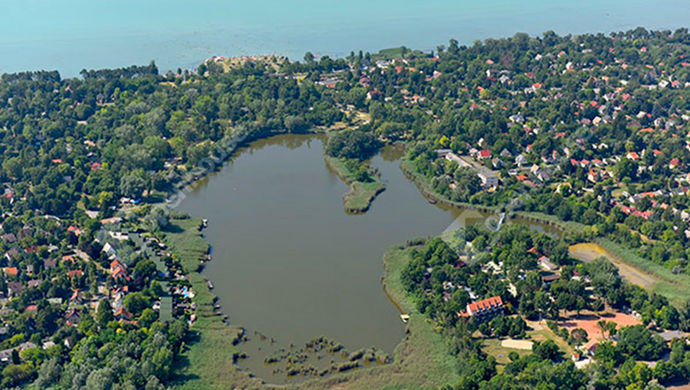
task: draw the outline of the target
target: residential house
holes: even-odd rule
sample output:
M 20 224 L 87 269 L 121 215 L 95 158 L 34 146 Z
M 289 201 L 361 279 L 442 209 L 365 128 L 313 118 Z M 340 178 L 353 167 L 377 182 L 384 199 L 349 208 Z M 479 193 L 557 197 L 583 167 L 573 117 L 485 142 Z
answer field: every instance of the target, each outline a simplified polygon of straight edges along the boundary
M 542 282 L 547 287 L 551 285 L 551 283 L 561 278 L 560 277 L 560 276 L 556 274 L 549 274 L 541 276 Z
M 487 168 L 474 162 L 459 156 L 452 152 L 447 154 L 446 154 L 445 158 L 451 161 L 455 161 L 461 167 L 467 167 L 475 171 L 477 175 L 481 180 L 482 184 L 485 188 L 489 188 L 498 186 L 498 178 L 496 174 Z
M 35 288 L 40 286 L 42 282 L 42 280 L 35 279 L 33 280 L 29 280 L 27 283 L 27 287 L 30 288 Z
M 640 156 L 635 152 L 629 152 L 626 154 L 626 158 L 636 161 L 640 159 Z
M 538 179 L 542 182 L 548 182 L 551 178 L 552 176 L 550 172 L 546 170 L 540 170 L 536 175 Z
M 11 283 L 7 283 L 7 289 L 9 297 L 13 297 L 18 296 L 21 291 L 22 291 L 23 287 L 21 282 L 9 282 Z
M 503 312 L 503 304 L 502 300 L 500 296 L 495 296 L 493 297 L 476 302 L 471 303 L 466 306 L 466 312 L 468 316 L 477 318 L 481 320 L 489 319 Z
M 73 294 L 71 295 L 69 304 L 71 305 L 78 306 L 83 304 L 84 298 L 83 300 L 83 295 L 81 291 L 77 289 L 78 290 L 73 290 Z
M 121 321 L 129 321 L 133 315 L 124 308 L 122 307 L 114 313 L 114 316 L 116 320 Z
M 521 166 L 526 163 L 527 163 L 527 159 L 521 154 L 520 154 L 515 157 L 515 161 L 516 165 Z
M 547 271 L 556 271 L 559 267 L 551 261 L 549 257 L 545 256 L 541 256 L 538 260 L 538 263 L 540 267 Z
M 74 308 L 70 308 L 72 309 L 68 310 L 65 316 L 66 322 L 68 326 L 75 326 L 79 323 L 81 315 L 78 309 Z
M 16 277 L 18 274 L 18 268 L 16 267 L 4 267 L 3 270 L 3 274 L 6 276 L 11 276 Z

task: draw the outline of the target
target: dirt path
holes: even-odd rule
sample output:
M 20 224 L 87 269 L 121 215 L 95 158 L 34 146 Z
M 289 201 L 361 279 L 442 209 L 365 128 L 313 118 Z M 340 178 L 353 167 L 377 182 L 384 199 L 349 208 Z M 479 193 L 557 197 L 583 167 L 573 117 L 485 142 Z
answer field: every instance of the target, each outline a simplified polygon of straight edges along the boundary
M 605 257 L 618 267 L 620 275 L 632 283 L 643 287 L 650 290 L 659 280 L 655 277 L 628 264 L 609 252 L 599 245 L 595 243 L 581 243 L 569 246 L 569 252 L 571 256 L 583 262 L 588 263 L 599 257 Z

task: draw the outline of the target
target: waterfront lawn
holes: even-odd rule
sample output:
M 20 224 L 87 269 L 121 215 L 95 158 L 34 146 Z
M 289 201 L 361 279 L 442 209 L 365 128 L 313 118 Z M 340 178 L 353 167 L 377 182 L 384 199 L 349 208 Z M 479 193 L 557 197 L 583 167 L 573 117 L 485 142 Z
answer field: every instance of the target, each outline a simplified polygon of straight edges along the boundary
M 325 156 L 326 162 L 329 167 L 345 182 L 349 185 L 350 189 L 348 193 L 344 195 L 343 199 L 346 212 L 351 213 L 361 213 L 366 212 L 377 195 L 386 188 L 381 182 L 378 177 L 372 176 L 372 181 L 368 182 L 358 181 L 354 172 L 349 169 L 345 161 L 340 159 L 329 156 Z
M 196 295 L 193 299 L 197 306 L 196 310 L 197 320 L 191 327 L 189 340 L 180 360 L 176 362 L 175 372 L 179 373 L 174 389 L 226 389 L 233 386 L 243 388 L 260 386 L 260 382 L 237 370 L 234 360 L 241 352 L 232 342 L 241 336 L 241 328 L 226 325 L 220 316 L 215 315 L 213 308 L 215 297 L 208 288 L 205 278 L 200 274 L 200 259 L 208 252 L 209 246 L 199 231 L 202 221 L 198 219 L 171 219 L 169 227 L 163 233 L 163 237 L 181 263 Z
M 401 272 L 410 259 L 410 248 L 391 247 L 384 256 L 384 273 L 383 286 L 390 298 L 401 311 L 410 315 L 405 337 L 394 351 L 393 364 L 369 368 L 365 368 L 346 374 L 336 375 L 331 378 L 306 382 L 299 387 L 306 389 L 317 389 L 338 386 L 353 389 L 435 389 L 445 384 L 455 384 L 459 378 L 459 362 L 456 357 L 450 354 L 446 342 L 440 334 L 435 331 L 432 325 L 424 316 L 416 310 L 416 306 L 404 289 L 400 279 Z

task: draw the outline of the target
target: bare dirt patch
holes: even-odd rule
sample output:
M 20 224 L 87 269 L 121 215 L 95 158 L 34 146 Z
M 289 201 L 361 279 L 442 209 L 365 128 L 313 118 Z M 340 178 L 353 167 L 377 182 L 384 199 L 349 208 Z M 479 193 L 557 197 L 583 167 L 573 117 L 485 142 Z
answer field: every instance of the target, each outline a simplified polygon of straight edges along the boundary
M 620 312 L 606 312 L 608 313 L 594 314 L 583 314 L 579 315 L 573 314 L 565 320 L 559 322 L 559 326 L 566 328 L 569 332 L 576 328 L 584 329 L 587 333 L 588 337 L 588 341 L 585 346 L 588 347 L 603 340 L 604 336 L 601 331 L 597 323 L 601 320 L 611 321 L 617 324 L 617 328 L 619 329 L 626 326 L 637 325 L 642 323 L 639 319 L 634 316 Z
M 505 339 L 507 340 L 502 340 L 501 345 L 502 347 L 506 348 L 510 348 L 522 350 L 531 350 L 532 348 L 533 342 L 531 341 L 525 340 Z

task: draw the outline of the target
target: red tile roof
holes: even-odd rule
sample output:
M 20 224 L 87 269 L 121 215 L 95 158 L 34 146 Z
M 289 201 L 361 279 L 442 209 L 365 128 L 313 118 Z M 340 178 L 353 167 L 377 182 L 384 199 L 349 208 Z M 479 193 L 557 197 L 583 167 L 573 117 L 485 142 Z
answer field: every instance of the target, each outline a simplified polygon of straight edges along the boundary
M 499 308 L 503 306 L 502 300 L 500 296 L 495 296 L 490 298 L 480 301 L 468 304 L 467 309 L 468 314 L 473 315 L 477 313 L 483 312 L 490 309 Z
M 2 269 L 4 270 L 2 271 L 5 273 L 3 274 L 16 276 L 18 274 L 18 270 L 17 267 L 6 267 Z

